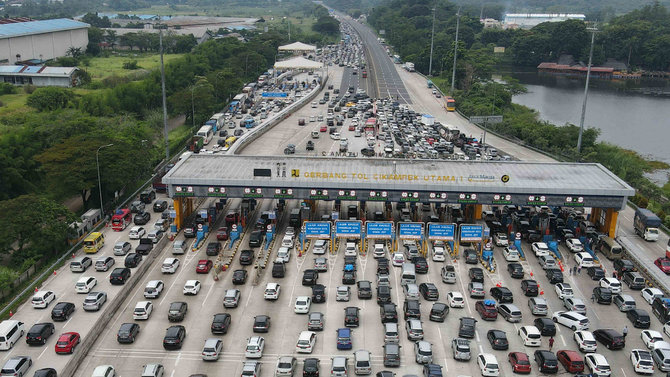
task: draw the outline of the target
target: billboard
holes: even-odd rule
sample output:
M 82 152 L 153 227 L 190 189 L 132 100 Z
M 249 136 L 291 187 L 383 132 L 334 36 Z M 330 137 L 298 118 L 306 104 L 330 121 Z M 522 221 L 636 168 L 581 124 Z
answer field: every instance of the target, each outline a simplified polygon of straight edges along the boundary
M 322 222 L 312 222 L 308 221 L 304 223 L 304 230 L 306 238 L 311 239 L 326 239 L 330 238 L 331 228 L 331 223 L 326 221 Z
M 339 220 L 335 222 L 335 236 L 342 238 L 360 238 L 362 230 L 362 223 L 360 220 L 350 221 Z
M 417 239 L 417 240 L 422 238 L 423 230 L 423 223 L 413 222 L 399 222 L 398 225 L 398 237 L 401 239 Z
M 471 224 L 460 224 L 460 241 L 467 242 L 474 242 L 481 241 L 483 237 L 483 225 Z
M 440 223 L 428 223 L 428 239 L 432 241 L 433 240 L 453 241 L 455 237 L 456 224 Z
M 391 239 L 393 231 L 393 222 L 366 222 L 366 238 L 375 239 Z

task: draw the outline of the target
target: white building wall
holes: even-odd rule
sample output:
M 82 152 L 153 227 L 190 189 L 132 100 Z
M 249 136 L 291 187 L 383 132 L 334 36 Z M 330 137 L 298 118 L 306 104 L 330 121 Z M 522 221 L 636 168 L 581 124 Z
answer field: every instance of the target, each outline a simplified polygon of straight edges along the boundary
M 21 60 L 38 59 L 42 59 L 47 60 L 65 56 L 67 51 L 71 47 L 79 47 L 84 51 L 88 43 L 88 33 L 86 28 L 39 34 L 0 39 L 0 61 L 7 60 L 9 64 L 14 64 L 17 54 L 21 54 Z

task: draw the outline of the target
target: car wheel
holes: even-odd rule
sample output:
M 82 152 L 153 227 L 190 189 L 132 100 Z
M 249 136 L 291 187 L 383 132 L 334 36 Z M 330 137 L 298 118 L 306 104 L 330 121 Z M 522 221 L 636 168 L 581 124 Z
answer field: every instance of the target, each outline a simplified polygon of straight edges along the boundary
M 576 331 L 576 326 L 573 325 L 571 328 L 573 331 Z

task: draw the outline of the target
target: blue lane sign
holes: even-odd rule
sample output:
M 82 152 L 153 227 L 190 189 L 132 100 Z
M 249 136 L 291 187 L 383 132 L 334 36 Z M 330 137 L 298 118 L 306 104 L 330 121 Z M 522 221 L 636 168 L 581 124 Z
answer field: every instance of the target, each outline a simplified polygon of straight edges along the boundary
M 393 222 L 366 222 L 366 238 L 375 239 L 391 239 L 393 231 Z
M 335 237 L 352 238 L 360 238 L 362 229 L 361 221 L 345 221 L 339 220 L 335 222 Z
M 280 92 L 264 92 L 260 95 L 265 98 L 270 98 L 287 97 L 288 95 L 288 93 Z
M 401 222 L 398 225 L 398 237 L 401 239 L 421 239 L 423 232 L 423 223 Z
M 461 224 L 460 227 L 460 241 L 471 242 L 481 241 L 483 236 L 483 225 L 467 224 Z
M 310 221 L 304 223 L 306 238 L 311 239 L 323 239 L 330 238 L 331 226 L 331 222 L 308 222 Z
M 449 241 L 454 240 L 456 224 L 436 223 L 428 223 L 428 240 L 438 240 Z

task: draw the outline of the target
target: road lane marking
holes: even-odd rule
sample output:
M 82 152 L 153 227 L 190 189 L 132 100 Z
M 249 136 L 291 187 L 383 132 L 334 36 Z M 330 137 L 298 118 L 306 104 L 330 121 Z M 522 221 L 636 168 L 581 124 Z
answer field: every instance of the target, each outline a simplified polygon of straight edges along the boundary
M 44 347 L 44 349 L 37 358 L 39 360 L 44 354 L 48 348 L 49 347 Z
M 212 284 L 201 305 L 201 307 L 204 307 L 205 304 L 208 303 L 208 298 L 215 287 L 215 284 Z

